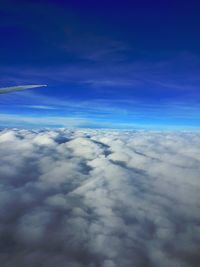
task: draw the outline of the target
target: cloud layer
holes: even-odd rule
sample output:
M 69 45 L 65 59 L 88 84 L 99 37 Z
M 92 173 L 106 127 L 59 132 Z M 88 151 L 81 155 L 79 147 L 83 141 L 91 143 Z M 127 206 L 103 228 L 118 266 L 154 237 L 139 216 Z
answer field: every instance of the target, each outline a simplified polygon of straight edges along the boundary
M 4 267 L 25 266 L 36 267 L 40 266 L 51 267 L 60 266 L 81 267 L 85 266 L 92 267 L 154 267 L 182 267 L 199 266 L 200 258 L 200 160 L 200 133 L 162 133 L 90 130 L 20 130 L 14 129 L 0 131 L 0 265 Z

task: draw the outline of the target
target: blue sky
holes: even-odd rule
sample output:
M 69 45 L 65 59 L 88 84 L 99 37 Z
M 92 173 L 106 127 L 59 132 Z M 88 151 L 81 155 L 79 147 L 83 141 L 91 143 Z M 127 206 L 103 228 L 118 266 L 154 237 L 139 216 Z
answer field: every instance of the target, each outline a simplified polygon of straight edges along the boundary
M 91 1 L 87 0 L 55 1 L 39 1 L 3 0 L 0 4 L 0 87 L 30 84 L 47 84 L 48 87 L 13 93 L 0 96 L 0 125 L 11 127 L 79 127 L 132 128 L 139 127 L 195 129 L 200 127 L 200 93 L 199 89 L 200 81 L 200 37 L 199 32 L 200 18 L 199 14 L 200 4 L 196 1 L 127 1 Z

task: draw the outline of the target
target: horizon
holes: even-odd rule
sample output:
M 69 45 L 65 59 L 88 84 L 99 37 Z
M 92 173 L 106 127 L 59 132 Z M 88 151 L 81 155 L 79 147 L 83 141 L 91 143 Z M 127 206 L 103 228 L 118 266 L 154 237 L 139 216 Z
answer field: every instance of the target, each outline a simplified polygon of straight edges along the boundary
M 0 0 L 0 210 L 0 267 L 181 267 L 200 267 L 200 76 L 200 1 L 196 0 L 60 0 Z

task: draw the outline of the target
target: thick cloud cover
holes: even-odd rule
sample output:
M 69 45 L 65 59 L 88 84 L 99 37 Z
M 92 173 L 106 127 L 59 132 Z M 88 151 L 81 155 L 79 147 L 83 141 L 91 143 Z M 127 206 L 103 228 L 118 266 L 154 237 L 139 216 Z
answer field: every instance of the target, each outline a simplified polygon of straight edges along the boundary
M 39 267 L 84 267 L 149 267 L 180 267 L 199 266 L 200 258 L 200 133 L 165 133 L 101 131 L 93 130 L 20 130 L 14 129 L 0 131 L 0 266 L 5 267 L 21 266 Z

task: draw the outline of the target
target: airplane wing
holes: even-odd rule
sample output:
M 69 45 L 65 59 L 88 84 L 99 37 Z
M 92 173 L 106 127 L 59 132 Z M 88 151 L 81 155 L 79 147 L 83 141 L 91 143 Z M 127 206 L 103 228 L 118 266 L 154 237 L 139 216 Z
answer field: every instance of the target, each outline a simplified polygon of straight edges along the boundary
M 45 87 L 48 85 L 24 85 L 20 86 L 16 86 L 8 87 L 0 88 L 0 94 L 4 94 L 14 92 L 23 90 L 36 88 L 41 87 Z

